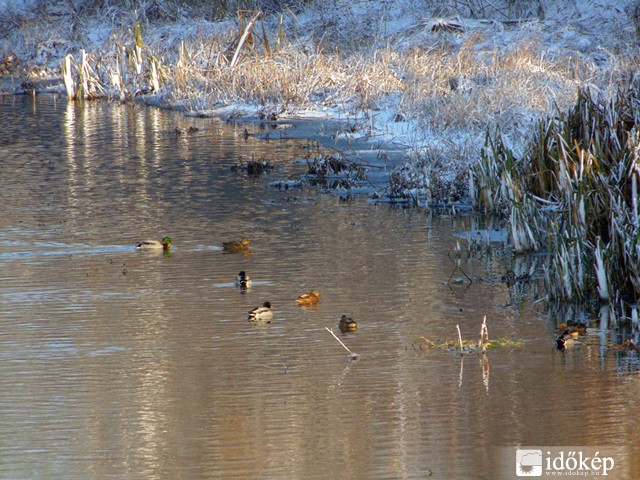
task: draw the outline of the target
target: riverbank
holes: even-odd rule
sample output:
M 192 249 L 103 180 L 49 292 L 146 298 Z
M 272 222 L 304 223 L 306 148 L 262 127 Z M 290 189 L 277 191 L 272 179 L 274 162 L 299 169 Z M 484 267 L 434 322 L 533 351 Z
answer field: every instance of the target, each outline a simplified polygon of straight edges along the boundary
M 248 134 L 271 139 L 287 137 L 308 138 L 338 152 L 343 159 L 361 164 L 378 188 L 362 191 L 388 200 L 419 204 L 469 204 L 468 171 L 477 162 L 487 134 L 499 130 L 508 149 L 522 154 L 532 135 L 532 126 L 537 119 L 574 104 L 581 86 L 611 95 L 638 68 L 633 2 L 539 2 L 532 8 L 528 2 L 498 2 L 495 8 L 480 2 L 481 11 L 466 9 L 455 2 L 439 8 L 411 1 L 351 3 L 335 2 L 330 6 L 308 2 L 295 11 L 288 9 L 259 14 L 257 10 L 239 12 L 237 18 L 210 19 L 193 7 L 157 2 L 165 9 L 131 11 L 123 7 L 82 12 L 60 6 L 36 10 L 27 3 L 4 7 L 0 32 L 4 38 L 0 57 L 5 77 L 14 78 L 5 92 L 67 91 L 79 98 L 109 98 L 183 110 L 187 115 L 209 115 L 246 123 Z

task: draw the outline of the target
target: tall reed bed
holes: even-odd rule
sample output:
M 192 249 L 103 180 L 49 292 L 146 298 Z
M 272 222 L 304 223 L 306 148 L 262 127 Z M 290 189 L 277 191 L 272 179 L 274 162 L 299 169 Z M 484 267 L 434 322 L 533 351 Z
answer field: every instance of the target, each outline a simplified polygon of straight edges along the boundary
M 472 168 L 470 187 L 476 205 L 488 211 L 504 213 L 508 216 L 512 241 L 516 252 L 521 253 L 547 249 L 552 257 L 544 278 L 551 298 L 566 301 L 582 301 L 596 298 L 622 306 L 635 305 L 640 298 L 640 223 L 638 207 L 640 164 L 640 149 L 638 123 L 640 116 L 640 83 L 632 81 L 607 98 L 582 88 L 574 107 L 538 122 L 533 139 L 523 155 L 517 156 L 506 146 L 499 132 L 488 136 L 479 163 Z

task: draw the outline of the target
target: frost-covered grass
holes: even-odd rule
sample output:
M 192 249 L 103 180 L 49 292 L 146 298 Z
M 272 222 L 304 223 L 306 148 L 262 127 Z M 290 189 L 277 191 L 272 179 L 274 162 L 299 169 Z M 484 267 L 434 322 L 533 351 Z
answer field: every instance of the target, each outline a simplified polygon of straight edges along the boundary
M 607 0 L 569 1 L 472 1 L 398 0 L 310 2 L 298 1 L 289 9 L 279 1 L 203 2 L 156 0 L 146 2 L 71 0 L 48 2 L 34 0 L 30 2 L 6 2 L 0 9 L 0 59 L 15 53 L 23 68 L 12 70 L 31 80 L 47 76 L 61 76 L 61 62 L 68 54 L 69 78 L 75 83 L 73 93 L 79 96 L 131 99 L 193 111 L 228 112 L 230 106 L 247 115 L 260 111 L 267 120 L 305 113 L 348 120 L 347 134 L 383 138 L 406 147 L 407 162 L 393 173 L 395 191 L 402 191 L 403 182 L 426 201 L 451 202 L 464 198 L 468 167 L 477 161 L 488 130 L 500 129 L 504 144 L 518 154 L 525 150 L 535 120 L 574 103 L 580 86 L 609 94 L 638 68 L 636 41 L 636 2 Z M 244 30 L 255 19 L 250 31 Z
M 617 304 L 624 315 L 640 299 L 638 198 L 637 83 L 633 83 L 639 69 L 640 0 L 467 0 L 335 0 L 328 2 L 300 0 L 293 5 L 276 0 L 223 1 L 113 0 L 0 1 L 0 75 L 15 76 L 31 90 L 40 78 L 65 76 L 67 92 L 79 100 L 100 97 L 139 101 L 234 119 L 259 114 L 266 122 L 292 116 L 342 119 L 345 126 L 332 137 L 378 149 L 375 168 L 386 167 L 387 186 L 373 193 L 378 198 L 421 205 L 470 203 L 507 214 L 515 251 L 548 249 L 554 254 L 545 276 L 550 297 L 562 300 L 583 300 L 597 296 Z M 355 188 L 366 173 L 365 162 L 348 164 L 343 157 L 320 155 L 310 162 L 310 175 L 317 180 L 340 176 L 340 188 Z M 273 188 L 298 188 L 300 182 L 274 182 Z M 578 127 L 598 138 L 574 137 Z M 615 97 L 622 87 L 632 94 Z M 398 162 L 398 147 L 405 156 Z

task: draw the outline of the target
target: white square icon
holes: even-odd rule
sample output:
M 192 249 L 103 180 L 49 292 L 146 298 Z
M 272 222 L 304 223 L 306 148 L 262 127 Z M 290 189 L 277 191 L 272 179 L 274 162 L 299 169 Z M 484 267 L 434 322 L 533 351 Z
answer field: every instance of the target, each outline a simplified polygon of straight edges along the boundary
M 518 449 L 516 452 L 516 475 L 520 477 L 530 476 L 542 476 L 542 466 L 543 462 L 542 457 L 542 451 L 534 449 Z

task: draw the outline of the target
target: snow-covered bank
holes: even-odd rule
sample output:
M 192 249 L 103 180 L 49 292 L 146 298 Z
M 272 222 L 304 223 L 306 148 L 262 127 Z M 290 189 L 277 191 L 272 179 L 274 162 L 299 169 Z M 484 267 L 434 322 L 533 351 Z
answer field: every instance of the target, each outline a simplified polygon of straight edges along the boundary
M 477 160 L 487 133 L 499 128 L 508 147 L 517 153 L 522 152 L 531 136 L 531 125 L 536 119 L 575 102 L 579 86 L 611 93 L 637 71 L 635 1 L 435 2 L 413 0 L 305 3 L 295 12 L 289 9 L 256 17 L 250 11 L 236 18 L 216 21 L 196 16 L 203 11 L 160 0 L 137 12 L 122 6 L 85 9 L 91 2 L 78 0 L 54 2 L 5 2 L 0 15 L 0 63 L 6 75 L 17 75 L 13 88 L 39 89 L 39 78 L 61 77 L 60 63 L 68 55 L 73 55 L 69 73 L 84 94 L 142 101 L 149 104 L 239 120 L 258 115 L 266 122 L 293 122 L 303 118 L 335 121 L 332 131 L 308 131 L 310 136 L 324 139 L 346 155 L 376 166 L 372 171 L 391 181 L 382 193 L 422 204 L 466 201 L 468 166 Z M 251 35 L 240 42 L 248 24 Z M 82 63 L 82 48 L 88 54 Z

